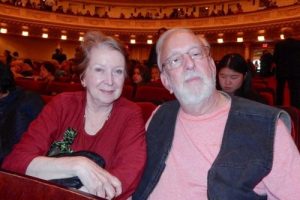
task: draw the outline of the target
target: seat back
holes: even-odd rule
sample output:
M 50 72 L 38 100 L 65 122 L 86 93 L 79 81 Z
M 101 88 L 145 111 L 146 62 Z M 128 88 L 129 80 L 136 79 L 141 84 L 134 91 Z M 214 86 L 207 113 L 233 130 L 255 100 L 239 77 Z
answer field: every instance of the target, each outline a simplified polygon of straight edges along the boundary
M 133 98 L 134 90 L 133 86 L 124 84 L 121 96 L 122 96 L 130 100 L 134 99 Z
M 141 107 L 142 111 L 144 120 L 146 123 L 147 121 L 151 115 L 153 111 L 154 111 L 157 106 L 154 103 L 150 102 L 135 102 Z
M 275 101 L 275 92 L 272 88 L 268 87 L 264 87 L 266 88 L 257 88 L 256 90 L 258 94 L 266 100 L 268 105 L 274 106 L 276 104 Z
M 16 84 L 17 85 L 27 90 L 33 91 L 38 93 L 40 94 L 44 94 L 47 87 L 47 83 L 42 81 L 36 81 L 32 79 L 18 78 L 15 80 Z
M 50 95 L 55 95 L 62 92 L 71 92 L 84 90 L 84 89 L 80 83 L 71 83 L 57 82 L 53 81 L 48 84 L 47 90 L 47 94 Z
M 147 102 L 151 102 L 158 105 L 158 104 L 175 99 L 174 95 L 169 93 L 169 91 L 164 88 L 160 87 L 144 86 L 139 86 L 136 91 L 134 99 L 134 101 L 141 102 L 145 101 Z
M 50 182 L 32 177 L 15 173 L 9 172 L 4 170 L 0 170 L 0 198 L 8 200 L 25 200 L 29 199 L 32 200 L 42 200 L 40 199 L 46 200 L 61 199 L 84 200 L 96 200 L 103 199 L 74 189 L 70 189 L 56 185 Z

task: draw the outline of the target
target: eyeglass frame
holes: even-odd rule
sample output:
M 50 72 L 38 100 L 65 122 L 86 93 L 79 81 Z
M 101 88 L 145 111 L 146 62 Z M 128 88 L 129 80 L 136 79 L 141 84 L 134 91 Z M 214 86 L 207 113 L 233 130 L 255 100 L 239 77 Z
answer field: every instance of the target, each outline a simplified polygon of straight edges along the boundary
M 173 55 L 168 57 L 164 63 L 162 63 L 162 71 L 165 68 L 169 70 L 173 70 L 181 67 L 183 63 L 184 59 L 184 55 L 187 54 L 193 61 L 197 60 L 201 60 L 210 56 L 210 47 L 208 46 L 201 45 L 197 47 L 194 47 L 186 52 L 184 53 L 177 53 Z M 195 57 L 195 55 L 191 55 L 192 53 L 191 51 L 195 49 L 197 49 L 202 51 L 204 53 L 199 57 Z M 179 61 L 178 66 L 168 67 L 166 66 L 171 66 L 172 58 L 174 58 L 173 61 L 176 59 L 180 59 L 182 61 Z

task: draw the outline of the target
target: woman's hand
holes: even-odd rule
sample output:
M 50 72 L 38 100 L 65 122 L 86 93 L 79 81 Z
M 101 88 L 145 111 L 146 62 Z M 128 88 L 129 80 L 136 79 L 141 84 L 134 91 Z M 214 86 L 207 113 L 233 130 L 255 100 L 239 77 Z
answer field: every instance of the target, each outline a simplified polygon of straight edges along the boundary
M 89 193 L 103 198 L 110 199 L 114 198 L 121 194 L 122 190 L 121 183 L 118 178 L 112 175 L 92 161 L 84 157 L 77 157 L 75 165 L 76 173 L 83 185 L 83 187 L 79 190 L 85 191 Z

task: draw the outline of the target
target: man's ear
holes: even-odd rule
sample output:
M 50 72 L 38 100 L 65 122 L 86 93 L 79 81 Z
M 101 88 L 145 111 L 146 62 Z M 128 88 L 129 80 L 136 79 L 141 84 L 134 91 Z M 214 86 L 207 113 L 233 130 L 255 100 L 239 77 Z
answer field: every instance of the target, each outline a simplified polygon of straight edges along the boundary
M 160 73 L 160 75 L 161 81 L 163 85 L 170 93 L 171 94 L 173 93 L 172 84 L 171 86 L 169 78 L 166 74 L 166 72 L 164 72 Z

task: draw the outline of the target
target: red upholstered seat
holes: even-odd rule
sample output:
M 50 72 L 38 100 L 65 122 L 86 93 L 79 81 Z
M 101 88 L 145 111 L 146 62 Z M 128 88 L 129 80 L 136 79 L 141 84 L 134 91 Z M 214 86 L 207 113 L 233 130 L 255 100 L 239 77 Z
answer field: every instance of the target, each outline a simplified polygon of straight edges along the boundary
M 175 99 L 174 95 L 170 94 L 169 91 L 164 88 L 160 87 L 144 86 L 139 86 L 136 91 L 134 99 L 136 101 L 144 101 L 151 102 L 156 104 L 160 104 L 167 101 Z
M 133 86 L 129 85 L 128 85 L 125 84 L 123 88 L 121 96 L 122 96 L 130 100 L 134 99 L 133 98 L 134 89 Z
M 84 89 L 80 83 L 70 83 L 58 82 L 52 81 L 54 82 L 50 82 L 47 87 L 47 94 L 52 95 L 54 95 L 63 92 L 72 92 L 77 91 L 84 90 Z
M 27 90 L 33 91 L 38 93 L 40 94 L 44 94 L 45 92 L 47 87 L 47 83 L 42 81 L 36 81 L 32 79 L 18 78 L 15 80 L 16 84 L 17 85 Z
M 274 106 L 276 104 L 275 101 L 275 92 L 272 88 L 266 87 L 264 88 L 257 88 L 256 90 L 260 96 L 261 96 L 266 100 L 268 105 Z
M 153 103 L 149 102 L 136 102 L 141 108 L 142 109 L 144 121 L 147 122 L 147 121 L 151 115 L 153 111 L 154 111 L 157 106 Z
M 45 104 L 49 102 L 50 102 L 53 97 L 54 96 L 48 95 L 41 95 L 41 97 L 43 100 Z
M 7 200 L 54 200 L 58 199 L 79 200 L 96 200 L 103 199 L 98 197 L 79 191 L 58 186 L 50 182 L 32 177 L 28 176 L 5 171 L 0 169 L 0 199 Z

